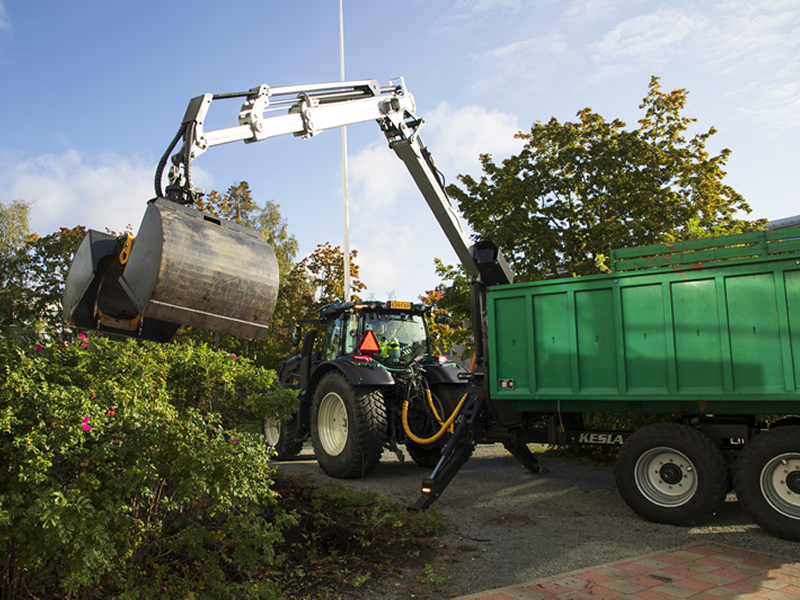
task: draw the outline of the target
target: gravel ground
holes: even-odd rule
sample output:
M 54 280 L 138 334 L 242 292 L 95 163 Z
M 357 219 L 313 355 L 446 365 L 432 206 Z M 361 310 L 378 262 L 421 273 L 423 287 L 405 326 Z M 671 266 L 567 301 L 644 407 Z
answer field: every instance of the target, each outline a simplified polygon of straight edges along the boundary
M 618 494 L 614 480 L 613 462 L 587 458 L 542 457 L 539 462 L 550 470 L 546 475 L 533 475 L 525 469 L 499 445 L 480 446 L 437 501 L 438 509 L 450 522 L 450 532 L 441 538 L 441 552 L 428 574 L 424 596 L 430 598 L 449 598 L 498 588 L 649 553 L 704 542 L 718 542 L 796 559 L 800 554 L 800 544 L 771 537 L 750 521 L 741 509 L 732 492 L 716 516 L 703 526 L 687 528 L 650 523 L 632 512 Z M 340 481 L 324 475 L 317 465 L 310 447 L 306 446 L 296 461 L 279 463 L 279 470 L 288 474 L 307 474 L 318 484 L 343 484 L 354 489 L 383 492 L 410 504 L 417 498 L 420 483 L 430 472 L 416 465 L 408 457 L 402 464 L 394 454 L 386 452 L 380 465 L 364 480 Z M 381 598 L 407 598 L 412 596 L 408 590 L 398 589 L 382 594 Z

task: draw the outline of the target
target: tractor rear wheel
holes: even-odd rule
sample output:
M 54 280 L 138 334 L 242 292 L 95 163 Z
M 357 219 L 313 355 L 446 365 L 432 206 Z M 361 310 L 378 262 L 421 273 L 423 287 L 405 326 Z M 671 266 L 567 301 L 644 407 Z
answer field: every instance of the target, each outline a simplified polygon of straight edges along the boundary
M 368 474 L 379 462 L 388 437 L 387 415 L 383 394 L 378 388 L 352 386 L 344 375 L 336 370 L 323 375 L 314 393 L 310 419 L 312 443 L 318 463 L 324 472 L 332 477 L 345 479 L 362 477 Z

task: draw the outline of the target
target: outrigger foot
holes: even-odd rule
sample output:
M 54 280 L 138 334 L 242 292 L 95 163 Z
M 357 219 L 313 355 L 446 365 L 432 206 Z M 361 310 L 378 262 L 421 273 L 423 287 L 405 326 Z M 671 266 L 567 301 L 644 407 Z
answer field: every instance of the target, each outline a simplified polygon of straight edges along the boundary
M 539 465 L 536 455 L 532 453 L 526 444 L 508 442 L 503 444 L 508 452 L 512 454 L 521 464 L 531 472 L 535 474 L 545 474 L 549 472 L 548 468 Z

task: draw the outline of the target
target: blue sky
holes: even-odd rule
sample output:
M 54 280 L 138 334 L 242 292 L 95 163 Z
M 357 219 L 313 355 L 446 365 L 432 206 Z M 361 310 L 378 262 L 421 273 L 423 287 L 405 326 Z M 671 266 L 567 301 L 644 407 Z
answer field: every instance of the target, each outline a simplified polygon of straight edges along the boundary
M 800 214 L 796 184 L 800 151 L 800 0 L 647 1 L 643 0 L 408 0 L 402 3 L 344 0 L 346 78 L 356 79 L 404 77 L 426 122 L 422 134 L 449 183 L 462 172 L 480 176 L 478 153 L 491 153 L 498 161 L 521 148 L 513 134 L 539 120 L 572 120 L 584 106 L 635 126 L 651 75 L 660 75 L 663 89 L 686 88 L 690 93 L 685 115 L 698 118 L 697 131 L 717 127 L 708 149 L 731 148 L 727 182 L 746 197 L 755 216 L 773 219 Z M 339 80 L 339 0 L 250 4 L 170 0 L 110 1 L 0 0 L 0 202 L 22 199 L 33 202 L 31 229 L 41 234 L 76 225 L 120 231 L 130 224 L 136 232 L 147 201 L 153 196 L 153 176 L 158 161 L 177 130 L 189 99 L 203 93 L 242 91 L 264 83 L 274 86 Z M 357 248 L 367 297 L 409 299 L 436 285 L 433 257 L 455 264 L 455 256 L 410 179 L 375 124 L 348 127 L 351 246 Z M 332 130 L 308 140 L 290 138 L 215 147 L 193 163 L 196 184 L 223 191 L 234 182 L 248 180 L 257 201 L 277 201 L 305 255 L 321 243 L 342 244 L 341 135 Z M 218 101 L 212 104 L 206 129 L 236 125 L 239 101 Z

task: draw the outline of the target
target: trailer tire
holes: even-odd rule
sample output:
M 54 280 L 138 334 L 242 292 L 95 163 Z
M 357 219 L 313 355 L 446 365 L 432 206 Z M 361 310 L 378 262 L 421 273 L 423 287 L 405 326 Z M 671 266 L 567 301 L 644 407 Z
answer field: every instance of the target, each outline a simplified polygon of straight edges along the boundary
M 800 541 L 800 426 L 786 425 L 757 435 L 745 445 L 736 463 L 734 471 L 734 485 L 740 505 L 755 522 L 772 535 L 792 541 Z
M 284 461 L 293 459 L 299 454 L 302 449 L 304 441 L 300 436 L 297 425 L 296 418 L 292 417 L 290 420 L 280 421 L 276 419 L 267 419 L 262 421 L 262 433 L 264 434 L 267 444 L 275 450 L 275 454 L 271 457 L 275 460 Z
M 408 440 L 406 446 L 407 451 L 416 464 L 425 468 L 434 469 L 441 458 L 441 451 L 450 439 L 451 433 L 446 433 L 435 442 L 430 444 L 421 444 Z M 431 388 L 432 400 L 440 418 L 444 421 L 448 419 L 466 391 L 466 386 L 457 385 L 439 385 Z M 409 416 L 409 427 L 414 434 L 422 438 L 429 437 L 438 432 L 441 426 L 430 414 L 429 410 L 424 411 L 423 420 L 416 418 L 410 409 Z
M 724 503 L 728 485 L 728 471 L 722 451 L 704 434 L 690 426 L 674 423 L 656 423 L 640 429 L 625 441 L 619 452 L 615 467 L 616 482 L 620 494 L 631 509 L 644 518 L 654 522 L 678 525 L 694 525 L 709 520 Z
M 380 460 L 383 448 L 387 441 L 387 416 L 383 394 L 379 389 L 372 387 L 360 387 L 351 385 L 343 374 L 336 370 L 323 375 L 314 393 L 310 422 L 312 443 L 318 463 L 324 472 L 332 477 L 344 479 L 363 477 L 373 470 Z

